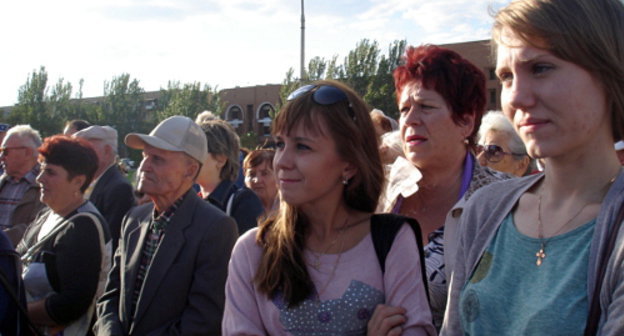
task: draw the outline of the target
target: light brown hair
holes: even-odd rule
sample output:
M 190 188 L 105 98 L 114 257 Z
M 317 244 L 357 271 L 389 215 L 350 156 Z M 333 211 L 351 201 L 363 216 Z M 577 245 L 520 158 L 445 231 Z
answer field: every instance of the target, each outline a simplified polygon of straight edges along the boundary
M 494 52 L 498 44 L 504 44 L 500 37 L 504 29 L 509 29 L 522 40 L 533 47 L 547 50 L 559 58 L 578 65 L 594 75 L 602 83 L 607 97 L 611 115 L 612 129 L 614 140 L 620 140 L 624 134 L 624 5 L 618 0 L 516 0 L 496 13 L 492 34 L 492 44 Z

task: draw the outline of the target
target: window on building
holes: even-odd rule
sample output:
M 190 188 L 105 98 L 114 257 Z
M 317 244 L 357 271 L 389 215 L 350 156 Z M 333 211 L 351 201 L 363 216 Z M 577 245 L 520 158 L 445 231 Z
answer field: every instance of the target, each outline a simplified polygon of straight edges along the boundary
M 272 117 L 271 117 L 274 113 L 275 109 L 270 103 L 265 103 L 261 105 L 258 111 L 257 118 L 257 122 L 259 123 L 262 136 L 269 136 L 271 129 Z
M 495 68 L 488 68 L 489 80 L 497 80 L 497 78 Z
M 496 109 L 497 107 L 497 100 L 498 94 L 496 89 L 489 89 L 489 103 L 488 105 L 490 109 Z
M 227 109 L 226 116 L 226 121 L 231 124 L 234 128 L 238 128 L 243 122 L 243 114 L 241 109 L 240 106 L 236 105 L 232 105 Z

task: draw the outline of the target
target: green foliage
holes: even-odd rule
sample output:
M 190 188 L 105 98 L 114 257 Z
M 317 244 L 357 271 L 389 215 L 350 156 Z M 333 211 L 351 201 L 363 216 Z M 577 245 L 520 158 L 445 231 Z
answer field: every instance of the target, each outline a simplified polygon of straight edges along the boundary
M 188 83 L 181 86 L 179 82 L 169 82 L 166 90 L 161 89 L 161 95 L 159 99 L 159 108 L 156 114 L 158 120 L 163 120 L 174 115 L 184 115 L 194 120 L 199 113 L 206 110 L 209 110 L 220 116 L 222 109 L 221 102 L 218 93 L 217 87 L 213 88 L 207 84 L 202 87 L 200 82 Z
M 54 120 L 50 109 L 47 105 L 49 99 L 47 94 L 48 88 L 47 89 L 48 74 L 43 66 L 38 70 L 29 75 L 25 84 L 19 89 L 18 98 L 18 102 L 6 120 L 12 125 L 21 124 L 29 124 L 34 128 L 40 131 L 43 136 L 48 136 L 59 132 L 60 120 Z M 56 88 L 54 100 L 62 101 L 63 97 L 63 85 L 59 84 Z M 60 107 L 54 105 L 54 111 Z M 71 85 L 68 90 L 71 92 Z
M 240 146 L 248 149 L 255 149 L 258 145 L 258 137 L 256 133 L 252 131 L 250 131 L 240 136 Z
M 280 96 L 279 102 L 276 105 L 276 111 L 279 111 L 283 105 L 286 101 L 286 99 L 291 92 L 300 86 L 303 82 L 298 78 L 294 78 L 294 69 L 291 67 L 286 74 L 286 76 L 282 83 L 279 94 Z M 275 116 L 271 116 L 272 118 Z
M 355 90 L 371 107 L 380 109 L 394 118 L 398 117 L 392 72 L 399 64 L 406 47 L 406 40 L 396 40 L 389 45 L 387 54 L 382 54 L 377 42 L 364 39 L 357 43 L 355 49 L 351 50 L 345 58 L 342 64 L 337 63 L 338 56 L 334 56 L 329 60 L 317 56 L 310 59 L 308 66 L 307 77 L 305 81 L 294 77 L 293 67 L 287 72 L 280 91 L 281 102 L 284 102 L 289 93 L 299 86 L 309 82 L 324 79 L 331 79 L 340 80 Z
M 123 137 L 130 132 L 137 132 L 146 133 L 152 128 L 153 124 L 147 117 L 142 95 L 145 91 L 141 88 L 138 79 L 131 79 L 129 74 L 125 73 L 114 77 L 110 82 L 106 81 L 104 84 L 104 99 L 98 112 L 94 119 L 90 120 L 93 123 L 103 125 L 109 125 L 116 129 L 120 136 L 119 143 L 123 144 Z M 128 151 L 127 147 L 122 145 L 119 148 L 119 155 L 122 157 L 128 156 Z M 132 158 L 138 160 L 138 154 L 133 153 Z

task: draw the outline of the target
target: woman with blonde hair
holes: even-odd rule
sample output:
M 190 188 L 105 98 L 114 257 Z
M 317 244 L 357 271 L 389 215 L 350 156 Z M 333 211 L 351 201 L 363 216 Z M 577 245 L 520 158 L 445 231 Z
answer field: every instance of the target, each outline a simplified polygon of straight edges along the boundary
M 345 85 L 334 81 L 320 81 L 302 87 L 292 93 L 274 121 L 273 130 L 277 147 L 274 163 L 281 199 L 279 213 L 240 238 L 233 251 L 226 287 L 226 303 L 222 333 L 229 335 L 308 335 L 321 334 L 344 335 L 386 335 L 390 333 L 408 335 L 434 334 L 426 296 L 419 242 L 418 224 L 409 225 L 407 218 L 391 215 L 373 215 L 383 185 L 383 172 L 372 122 L 362 99 Z M 393 239 L 383 238 L 375 232 L 380 228 L 397 227 Z M 387 244 L 385 258 L 377 253 L 381 241 Z
M 624 218 L 624 176 L 613 147 L 614 141 L 621 140 L 624 133 L 624 5 L 618 0 L 523 0 L 512 2 L 496 14 L 492 38 L 496 53 L 496 72 L 502 84 L 501 102 L 503 111 L 525 142 L 529 155 L 546 161 L 544 173 L 492 185 L 477 192 L 462 215 L 459 245 L 443 335 L 506 335 L 510 334 L 587 335 L 624 335 L 622 316 L 624 309 L 624 231 L 621 224 Z

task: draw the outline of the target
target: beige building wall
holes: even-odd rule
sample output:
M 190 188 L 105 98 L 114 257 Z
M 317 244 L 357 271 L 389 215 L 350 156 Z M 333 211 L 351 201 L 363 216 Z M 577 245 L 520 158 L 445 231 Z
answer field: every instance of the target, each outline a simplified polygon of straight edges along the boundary
M 221 117 L 235 127 L 238 134 L 245 134 L 249 132 L 254 132 L 260 139 L 269 135 L 272 116 L 280 99 L 279 92 L 282 85 L 276 84 L 270 84 L 261 86 L 239 87 L 221 90 L 219 94 L 225 108 Z

